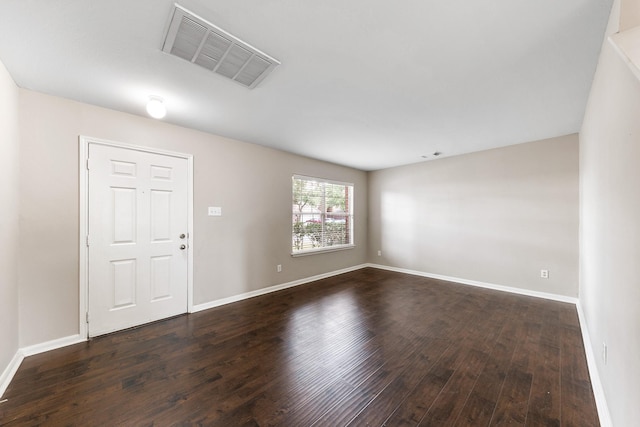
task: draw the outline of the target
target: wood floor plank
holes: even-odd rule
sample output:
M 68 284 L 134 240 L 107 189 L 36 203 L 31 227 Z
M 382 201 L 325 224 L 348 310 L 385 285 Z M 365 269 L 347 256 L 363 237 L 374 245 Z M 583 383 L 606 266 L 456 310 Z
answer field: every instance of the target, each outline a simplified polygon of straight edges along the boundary
M 452 311 L 457 313 L 458 321 L 455 327 L 447 328 L 447 334 L 457 337 L 456 343 L 448 340 L 449 345 L 440 358 L 422 380 L 387 420 L 387 425 L 417 425 L 422 421 L 429 422 L 429 418 L 433 417 L 434 422 L 445 414 L 433 412 L 425 421 L 425 416 L 432 408 L 436 411 L 440 411 L 439 406 L 434 407 L 434 403 L 440 396 L 446 385 L 450 390 L 455 386 L 450 385 L 450 381 L 468 353 L 476 346 L 487 350 L 487 341 L 491 342 L 496 333 L 500 329 L 498 312 L 494 311 L 488 316 L 485 312 L 470 310 L 466 305 L 468 301 L 463 299 L 456 302 L 456 310 Z
M 486 364 L 456 421 L 455 426 L 488 425 L 492 418 L 499 395 L 507 375 L 507 370 L 516 348 L 517 338 L 521 333 L 523 326 L 521 322 L 515 321 L 505 325 L 494 347 Z M 516 319 L 520 319 L 521 312 L 517 311 L 522 307 L 518 306 L 512 310 L 511 314 Z
M 461 362 L 455 370 L 453 374 L 427 412 L 420 421 L 419 426 L 433 426 L 452 425 L 458 417 L 460 411 L 464 405 L 472 388 L 488 359 L 488 353 L 474 349 L 470 349 L 464 356 Z
M 391 383 L 388 384 L 355 418 L 351 420 L 349 425 L 357 426 L 364 425 L 382 425 L 397 408 L 404 399 L 424 377 L 424 373 L 428 371 L 440 357 L 442 353 L 446 350 L 447 343 L 442 340 L 424 339 L 417 348 L 418 349 L 413 356 L 407 359 L 404 369 L 398 368 L 398 374 Z
M 572 326 L 562 328 L 561 339 L 561 352 L 562 356 L 561 369 L 561 420 L 563 425 L 578 426 L 599 426 L 592 389 L 585 357 L 583 355 L 583 349 L 582 338 L 579 331 Z
M 317 419 L 311 426 L 345 426 L 382 390 L 391 383 L 393 374 L 392 370 L 382 367 L 365 380 L 358 388 L 348 394 L 334 406 Z
M 311 425 L 319 419 L 330 410 L 338 405 L 345 396 L 351 394 L 356 388 L 339 378 L 324 388 L 320 393 L 306 396 L 302 399 L 298 399 L 293 406 L 282 412 L 274 414 L 265 420 L 265 425 L 300 426 L 306 426 Z
M 480 375 L 489 361 L 489 356 L 507 325 L 503 321 L 505 314 L 511 312 L 508 305 L 497 306 L 491 301 L 487 301 L 481 306 L 474 307 L 474 317 L 483 312 L 482 317 L 475 320 L 473 326 L 466 326 L 464 331 L 458 333 L 471 335 L 473 339 L 468 339 L 469 343 L 461 363 L 456 367 L 452 376 L 421 420 L 419 426 L 453 425 L 460 415 Z
M 598 421 L 575 306 L 371 268 L 360 270 L 194 314 L 181 316 L 26 358 L 3 396 L 7 401 L 0 404 L 0 426 L 75 426 L 98 425 L 146 426 L 180 425 L 237 426 L 483 425 L 508 423 L 551 426 L 598 426 Z
M 503 387 L 494 412 L 490 425 L 499 425 L 506 424 L 525 425 L 529 406 L 529 400 L 533 379 L 534 364 L 536 359 L 536 353 L 542 330 L 542 324 L 543 316 L 534 308 L 529 307 L 523 319 L 523 329 L 520 340 L 512 358 Z
M 534 367 L 534 375 L 526 423 L 527 426 L 560 426 L 561 410 L 561 384 L 560 369 L 561 365 L 560 342 L 561 337 L 559 325 L 559 312 L 563 309 L 568 311 L 568 306 L 558 303 L 546 310 L 547 315 L 544 320 L 539 346 L 536 352 L 538 357 Z

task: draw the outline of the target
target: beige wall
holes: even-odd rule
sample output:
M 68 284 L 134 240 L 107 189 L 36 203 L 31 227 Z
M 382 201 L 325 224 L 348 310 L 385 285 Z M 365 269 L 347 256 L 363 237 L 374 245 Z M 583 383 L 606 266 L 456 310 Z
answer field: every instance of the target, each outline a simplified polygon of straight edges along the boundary
M 364 263 L 366 259 L 367 174 L 363 172 L 183 128 L 156 121 L 21 89 L 21 148 L 20 177 L 21 181 L 20 308 L 20 346 L 26 346 L 78 333 L 78 214 L 79 206 L 78 136 L 82 135 L 186 153 L 194 154 L 194 303 L 199 304 Z M 295 258 L 290 257 L 291 174 L 315 176 L 355 183 L 356 229 L 356 249 Z M 223 217 L 207 216 L 207 206 L 222 206 Z M 283 271 L 276 274 L 276 264 L 282 264 Z
M 621 9 L 619 15 L 616 16 L 617 20 L 616 25 L 617 25 L 619 21 L 619 29 L 623 31 L 640 25 L 640 3 L 636 0 L 622 0 L 615 3 L 620 3 L 619 8 Z
M 19 184 L 18 177 L 19 145 L 18 120 L 18 106 L 19 92 L 17 87 L 1 62 L 0 65 L 0 207 L 0 233 L 2 240 L 0 247 L 0 326 L 0 375 L 2 374 L 15 354 L 18 347 L 18 336 L 19 332 L 18 317 L 18 292 L 17 259 L 19 210 L 18 189 Z
M 578 271 L 578 143 L 577 134 L 563 137 L 373 172 L 369 177 L 369 259 L 376 263 L 434 274 L 573 297 L 577 297 Z M 540 269 L 550 270 L 550 279 L 540 279 Z M 382 250 L 382 257 L 377 257 L 377 250 Z
M 592 346 L 613 424 L 617 426 L 637 425 L 640 416 L 640 300 L 640 83 L 610 44 L 605 40 L 592 88 L 580 137 L 581 216 L 580 302 L 584 312 Z M 608 35 L 617 31 L 617 5 L 614 5 Z M 608 345 L 608 361 L 606 365 L 601 356 L 603 342 Z

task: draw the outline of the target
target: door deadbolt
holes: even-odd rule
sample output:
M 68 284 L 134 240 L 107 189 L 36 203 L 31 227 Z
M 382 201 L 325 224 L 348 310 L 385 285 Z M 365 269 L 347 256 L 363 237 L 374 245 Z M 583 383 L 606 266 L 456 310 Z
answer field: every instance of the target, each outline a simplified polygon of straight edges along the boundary
M 179 238 L 182 239 L 183 239 L 187 236 L 184 234 L 180 234 Z

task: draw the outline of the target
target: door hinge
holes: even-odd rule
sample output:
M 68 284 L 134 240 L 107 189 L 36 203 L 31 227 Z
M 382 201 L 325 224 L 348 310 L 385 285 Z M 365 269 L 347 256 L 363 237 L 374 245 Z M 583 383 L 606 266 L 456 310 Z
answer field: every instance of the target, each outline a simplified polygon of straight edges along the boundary
M 86 163 L 86 169 L 89 170 L 90 170 L 90 160 L 91 159 L 87 158 Z
M 86 322 L 88 325 L 89 321 L 89 314 L 90 313 L 86 312 Z
M 86 235 L 86 246 L 89 247 L 90 245 L 89 235 Z

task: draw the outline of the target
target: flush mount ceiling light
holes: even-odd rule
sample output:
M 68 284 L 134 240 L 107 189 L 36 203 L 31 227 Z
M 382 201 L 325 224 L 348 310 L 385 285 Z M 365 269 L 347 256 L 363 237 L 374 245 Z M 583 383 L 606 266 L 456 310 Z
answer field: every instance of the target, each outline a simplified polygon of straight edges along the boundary
M 176 4 L 173 11 L 162 49 L 165 52 L 174 55 L 234 81 L 250 89 L 256 87 L 280 62 L 268 55 L 211 23 Z
M 166 105 L 165 107 L 164 100 L 160 97 L 154 96 L 150 96 L 146 108 L 147 111 L 150 116 L 156 119 L 161 119 L 165 117 L 167 112 Z

